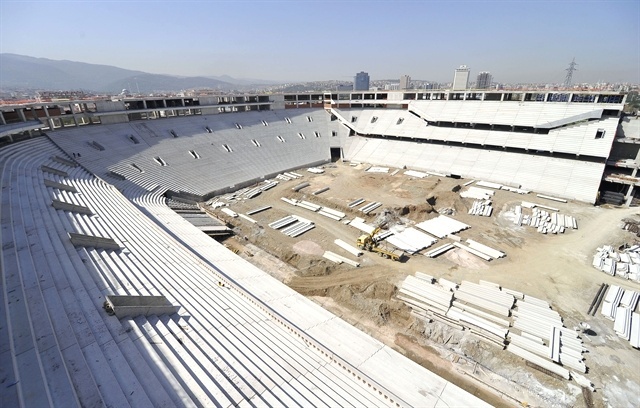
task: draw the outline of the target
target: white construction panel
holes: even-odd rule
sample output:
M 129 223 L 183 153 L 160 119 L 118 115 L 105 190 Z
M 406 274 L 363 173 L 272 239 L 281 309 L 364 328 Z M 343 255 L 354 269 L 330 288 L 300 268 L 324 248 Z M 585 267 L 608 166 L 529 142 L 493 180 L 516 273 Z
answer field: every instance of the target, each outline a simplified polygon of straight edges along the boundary
M 447 216 L 443 215 L 437 217 L 417 224 L 416 227 L 438 238 L 443 238 L 451 234 L 470 228 L 470 226 Z

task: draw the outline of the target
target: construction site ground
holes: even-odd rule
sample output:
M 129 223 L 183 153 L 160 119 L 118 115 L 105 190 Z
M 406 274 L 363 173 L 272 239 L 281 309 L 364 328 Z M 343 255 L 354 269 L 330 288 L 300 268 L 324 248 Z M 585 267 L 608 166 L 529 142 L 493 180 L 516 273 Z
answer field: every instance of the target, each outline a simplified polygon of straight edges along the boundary
M 602 282 L 640 291 L 640 284 L 607 275 L 591 266 L 596 247 L 606 244 L 618 245 L 635 241 L 635 236 L 621 228 L 623 218 L 640 216 L 638 208 L 605 208 L 577 202 L 562 203 L 539 198 L 533 193 L 522 195 L 498 189 L 493 198 L 494 211 L 491 217 L 472 216 L 467 213 L 473 202 L 452 190 L 469 180 L 432 176 L 420 179 L 409 177 L 401 169 L 396 175 L 365 172 L 369 166 L 336 163 L 325 166 L 323 174 L 312 174 L 303 169 L 297 171 L 304 178 L 286 181 L 254 198 L 225 201 L 234 212 L 243 213 L 266 205 L 273 208 L 251 215 L 257 225 L 242 218 L 231 218 L 217 209 L 208 211 L 232 226 L 236 235 L 223 241 L 226 246 L 305 296 L 420 364 L 497 406 L 584 407 L 640 407 L 640 352 L 615 334 L 612 321 L 606 319 L 598 312 L 594 317 L 586 314 Z M 565 326 L 572 329 L 586 321 L 592 329 L 581 336 L 588 350 L 585 355 L 588 371 L 585 375 L 593 385 L 593 391 L 576 382 L 554 378 L 527 365 L 524 360 L 469 333 L 436 322 L 426 323 L 413 317 L 408 307 L 394 297 L 404 277 L 418 271 L 456 282 L 486 280 L 546 301 L 563 317 Z M 398 263 L 367 252 L 358 259 L 335 244 L 336 237 L 354 245 L 361 232 L 345 224 L 282 201 L 281 197 L 305 200 L 346 213 L 346 219 L 361 217 L 371 225 L 385 222 L 387 227 L 397 224 L 409 226 L 434 217 L 440 212 L 452 212 L 452 217 L 472 227 L 455 235 L 465 239 L 470 238 L 506 253 L 506 257 L 488 262 L 458 248 L 434 258 L 423 256 L 424 250 Z M 535 228 L 513 224 L 513 208 L 524 200 L 557 208 L 563 213 L 577 218 L 578 229 L 555 235 L 538 233 Z M 315 223 L 315 228 L 296 238 L 291 238 L 267 225 L 288 215 L 298 215 Z M 384 204 L 368 216 L 347 205 L 359 198 Z M 362 263 L 358 268 L 345 264 L 338 265 L 322 257 L 324 251 L 331 251 Z M 291 189 L 303 181 L 311 185 L 296 193 Z M 330 188 L 317 196 L 311 193 L 324 187 Z M 430 248 L 452 241 L 446 237 Z

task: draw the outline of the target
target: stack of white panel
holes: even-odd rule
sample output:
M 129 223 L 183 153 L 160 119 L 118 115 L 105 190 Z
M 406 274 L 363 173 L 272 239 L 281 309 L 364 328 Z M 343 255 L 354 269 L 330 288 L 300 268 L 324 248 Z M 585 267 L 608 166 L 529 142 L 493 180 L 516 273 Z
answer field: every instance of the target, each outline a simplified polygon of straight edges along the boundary
M 315 226 L 313 222 L 297 216 L 288 216 L 268 224 L 271 228 L 281 230 L 282 233 L 291 237 L 296 237 L 314 228 Z
M 530 191 L 528 190 L 512 187 L 503 185 L 501 188 L 501 189 L 519 194 L 529 194 Z
M 614 330 L 619 337 L 629 340 L 630 338 L 632 310 L 624 307 L 617 307 L 616 316 L 614 322 Z
M 521 336 L 510 334 L 512 344 L 538 356 L 549 359 L 582 373 L 586 372 L 586 366 L 583 361 L 582 354 L 585 350 L 575 331 L 570 330 L 563 327 L 562 319 L 558 312 L 550 309 L 547 302 L 524 295 L 523 300 L 518 300 L 516 304 L 518 310 L 513 312 L 514 316 L 513 327 L 521 332 Z
M 640 348 L 640 313 L 634 312 L 632 315 L 631 323 L 630 338 L 629 340 L 633 348 Z
M 315 204 L 307 201 L 300 201 L 296 203 L 296 205 L 305 209 L 307 209 L 311 211 L 316 212 L 320 210 L 321 206 Z
M 426 173 L 421 172 L 412 170 L 408 170 L 404 172 L 404 174 L 410 177 L 423 178 L 430 176 Z
M 625 249 L 622 251 L 616 251 L 611 245 L 604 245 L 601 247 L 597 248 L 593 258 L 592 266 L 612 276 L 618 276 L 625 279 L 640 282 L 640 246 L 636 245 Z
M 424 255 L 428 257 L 433 258 L 446 252 L 455 247 L 453 244 L 449 243 L 442 245 L 432 250 L 425 253 Z
M 349 225 L 365 233 L 370 234 L 376 229 L 375 227 L 370 225 L 366 224 L 362 218 L 357 217 L 350 221 Z
M 363 253 L 360 249 L 356 248 L 344 241 L 339 239 L 334 239 L 334 243 L 339 246 L 343 249 L 355 256 L 361 256 Z
M 525 202 L 520 206 L 516 206 L 515 211 L 516 217 L 514 221 L 515 225 L 527 225 L 537 229 L 538 232 L 545 234 L 549 233 L 553 234 L 564 233 L 566 229 L 577 229 L 577 221 L 573 216 L 557 213 L 557 209 Z M 532 208 L 531 214 L 525 214 L 522 208 Z M 541 208 L 549 209 L 551 212 Z
M 501 258 L 507 256 L 504 252 L 494 249 L 471 239 L 467 239 L 467 244 L 473 249 L 481 252 L 493 258 Z
M 417 224 L 416 227 L 438 238 L 443 238 L 451 234 L 470 228 L 470 226 L 454 219 L 443 215 L 437 217 Z
M 382 203 L 380 202 L 373 202 L 368 204 L 367 204 L 360 208 L 359 210 L 365 214 L 368 214 L 382 205 Z
M 360 263 L 356 261 L 351 260 L 347 258 L 337 254 L 330 251 L 326 251 L 323 255 L 323 257 L 332 261 L 339 264 L 344 263 L 346 263 L 350 265 L 355 267 L 359 267 Z
M 554 361 L 582 373 L 586 373 L 586 367 L 582 353 L 587 350 L 583 347 L 582 341 L 577 336 L 576 332 L 563 328 L 557 327 L 553 327 L 551 332 L 550 341 L 548 349 L 548 356 Z
M 625 290 L 620 300 L 619 306 L 617 307 L 614 324 L 614 330 L 619 337 L 629 340 L 631 336 L 632 314 L 638 302 L 639 294 L 638 292 L 630 290 Z
M 238 217 L 238 214 L 226 207 L 222 207 L 224 208 L 221 208 L 221 211 L 229 216 L 234 217 Z
M 483 216 L 490 217 L 492 213 L 493 209 L 492 205 L 490 200 L 475 200 L 468 212 L 468 214 L 473 215 Z
M 386 241 L 391 244 L 411 254 L 415 253 L 434 244 L 438 240 L 413 228 L 408 228 L 387 238 Z
M 460 196 L 466 198 L 471 198 L 479 200 L 487 200 L 492 198 L 494 194 L 494 191 L 473 186 L 470 186 L 468 189 L 460 193 Z
M 301 218 L 292 225 L 285 228 L 281 230 L 281 232 L 293 238 L 298 236 L 314 228 L 315 226 L 313 222 Z
M 291 215 L 280 219 L 268 224 L 271 228 L 275 229 L 279 229 L 287 225 L 289 225 L 297 221 L 297 217 Z
M 618 305 L 619 305 L 625 290 L 616 285 L 611 285 L 608 290 L 603 302 L 601 310 L 601 314 L 607 318 L 611 320 L 615 320 Z
M 501 291 L 499 288 L 485 286 L 465 281 L 462 282 L 455 294 L 456 299 L 464 302 L 484 309 L 502 316 L 509 316 L 515 300 L 513 296 Z
M 509 344 L 506 349 L 516 355 L 538 366 L 554 373 L 568 380 L 571 378 L 569 370 L 543 358 L 520 347 L 514 344 Z
M 407 276 L 401 285 L 397 297 L 411 307 L 414 311 L 423 316 L 427 317 L 437 313 L 443 318 L 450 307 L 453 297 L 453 292 L 433 284 L 427 280 L 412 276 Z
M 518 226 L 522 225 L 523 219 L 522 206 L 518 205 L 517 205 L 514 210 L 515 216 L 514 220 L 514 224 L 518 225 Z
M 346 216 L 346 214 L 342 212 L 332 209 L 328 207 L 321 207 L 319 211 L 319 214 L 336 220 L 340 220 Z
M 457 322 L 464 327 L 470 330 L 481 338 L 503 346 L 506 338 L 509 332 L 508 328 L 493 322 L 487 319 L 462 308 L 453 305 L 446 314 L 447 317 Z
M 550 309 L 549 307 L 527 301 L 529 297 L 525 296 L 524 300 L 518 300 L 517 305 L 517 311 L 514 311 L 514 327 L 532 335 L 545 341 L 549 341 L 553 327 L 563 327 L 562 319 L 558 312 Z
M 486 187 L 496 189 L 501 189 L 503 185 L 496 183 L 484 181 L 479 181 L 475 184 L 482 187 Z
M 487 261 L 491 261 L 493 258 L 485 253 L 470 247 L 459 242 L 453 242 L 452 246 L 453 245 L 466 251 Z

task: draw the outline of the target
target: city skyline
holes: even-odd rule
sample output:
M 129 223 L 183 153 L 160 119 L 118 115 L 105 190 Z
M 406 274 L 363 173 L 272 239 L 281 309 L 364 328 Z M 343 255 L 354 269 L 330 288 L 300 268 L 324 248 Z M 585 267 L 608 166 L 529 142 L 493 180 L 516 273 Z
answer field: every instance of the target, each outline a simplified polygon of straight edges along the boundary
M 372 79 L 398 78 L 404 73 L 416 78 L 444 83 L 451 82 L 454 70 L 461 65 L 468 65 L 472 79 L 481 71 L 490 71 L 495 81 L 503 83 L 562 83 L 569 63 L 574 58 L 579 65 L 573 83 L 618 82 L 640 83 L 640 3 L 629 1 L 593 2 L 412 2 L 340 2 L 236 1 L 161 3 L 143 0 L 131 2 L 27 1 L 0 0 L 0 52 L 108 65 L 153 73 L 183 76 L 216 76 L 221 75 L 279 81 L 352 80 L 355 72 L 367 71 Z M 411 12 L 395 19 L 398 3 Z

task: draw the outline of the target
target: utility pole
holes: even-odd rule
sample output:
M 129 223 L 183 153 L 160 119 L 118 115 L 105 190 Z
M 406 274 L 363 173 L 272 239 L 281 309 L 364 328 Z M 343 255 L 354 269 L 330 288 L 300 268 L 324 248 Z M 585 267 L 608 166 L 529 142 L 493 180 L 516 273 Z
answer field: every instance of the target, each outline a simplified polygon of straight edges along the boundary
M 575 61 L 575 56 L 572 61 L 569 65 L 569 68 L 566 69 L 567 73 L 565 78 L 564 85 L 565 88 L 569 88 L 571 86 L 573 73 L 577 70 L 576 66 L 578 65 Z

